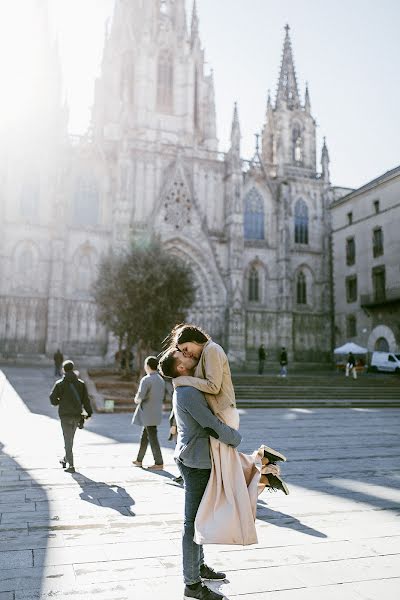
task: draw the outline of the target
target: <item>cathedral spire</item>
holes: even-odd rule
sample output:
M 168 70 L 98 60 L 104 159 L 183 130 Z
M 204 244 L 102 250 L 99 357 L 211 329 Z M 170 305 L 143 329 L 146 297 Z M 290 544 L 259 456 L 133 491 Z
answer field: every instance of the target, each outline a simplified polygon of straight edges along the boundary
M 305 96 L 305 100 L 304 109 L 306 113 L 310 114 L 311 110 L 310 97 L 309 95 L 308 82 L 306 84 Z
M 267 120 L 270 120 L 272 116 L 273 110 L 270 90 L 268 90 L 267 103 L 267 110 L 266 112 L 267 116 Z
M 192 18 L 191 23 L 191 38 L 192 44 L 193 44 L 195 40 L 199 38 L 199 20 L 197 10 L 197 5 L 196 0 L 193 0 Z
M 322 170 L 321 177 L 324 182 L 328 184 L 330 183 L 330 177 L 329 166 L 330 162 L 329 155 L 326 143 L 326 139 L 324 136 L 323 141 L 323 145 L 321 155 L 321 164 Z
M 238 115 L 238 111 L 237 102 L 234 102 L 234 109 L 232 122 L 231 133 L 231 149 L 233 149 L 240 154 L 240 142 L 241 136 L 239 119 Z
M 277 109 L 285 106 L 290 109 L 296 108 L 300 108 L 300 102 L 292 51 L 291 42 L 289 34 L 289 25 L 285 25 L 286 32 L 283 51 L 280 74 L 277 93 L 276 104 Z
M 185 0 L 175 0 L 175 21 L 177 30 L 183 35 L 186 36 L 187 31 L 186 20 L 186 15 Z

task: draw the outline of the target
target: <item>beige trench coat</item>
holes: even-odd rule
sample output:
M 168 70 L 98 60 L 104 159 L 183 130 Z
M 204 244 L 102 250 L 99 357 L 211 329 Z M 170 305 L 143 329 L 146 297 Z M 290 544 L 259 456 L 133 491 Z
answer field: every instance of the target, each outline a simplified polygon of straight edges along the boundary
M 210 478 L 196 516 L 194 541 L 198 544 L 227 544 L 248 545 L 258 543 L 255 525 L 257 498 L 260 491 L 261 455 L 256 451 L 251 455 L 246 455 L 210 437 L 210 451 L 212 466 Z M 194 377 L 182 376 L 174 380 L 174 386 L 187 385 L 192 386 L 204 392 L 208 403 L 218 418 L 233 428 L 239 429 L 239 416 L 236 406 L 235 397 L 228 360 L 224 351 L 220 346 L 210 340 L 204 347 L 202 355 L 196 368 Z

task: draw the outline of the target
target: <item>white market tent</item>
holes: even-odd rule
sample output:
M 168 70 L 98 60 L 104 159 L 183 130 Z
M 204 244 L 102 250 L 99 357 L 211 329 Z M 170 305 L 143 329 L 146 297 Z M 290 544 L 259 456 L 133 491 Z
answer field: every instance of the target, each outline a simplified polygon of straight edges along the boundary
M 368 349 L 357 345 L 357 344 L 350 342 L 348 342 L 342 346 L 337 348 L 334 350 L 334 354 L 343 355 L 347 354 L 351 352 L 356 355 L 357 354 L 366 354 L 368 353 Z

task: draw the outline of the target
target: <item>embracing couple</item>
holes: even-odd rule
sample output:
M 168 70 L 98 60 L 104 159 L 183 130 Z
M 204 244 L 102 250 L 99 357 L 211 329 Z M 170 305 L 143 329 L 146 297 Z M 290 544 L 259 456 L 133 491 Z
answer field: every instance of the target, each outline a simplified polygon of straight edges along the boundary
M 263 445 L 250 456 L 236 450 L 242 439 L 238 431 L 239 419 L 228 359 L 223 349 L 198 327 L 184 324 L 175 327 L 170 336 L 170 345 L 159 361 L 159 371 L 166 377 L 172 378 L 174 384 L 173 407 L 178 433 L 177 443 L 174 456 L 184 481 L 185 493 L 185 505 L 183 543 L 183 571 L 185 586 L 184 599 L 221 600 L 222 596 L 204 585 L 203 580 L 225 580 L 225 574 L 216 572 L 204 563 L 203 543 L 248 545 L 258 543 L 255 525 L 257 497 L 266 486 L 288 493 L 287 486 L 279 476 L 279 469 L 275 463 L 280 460 L 286 460 L 282 454 Z

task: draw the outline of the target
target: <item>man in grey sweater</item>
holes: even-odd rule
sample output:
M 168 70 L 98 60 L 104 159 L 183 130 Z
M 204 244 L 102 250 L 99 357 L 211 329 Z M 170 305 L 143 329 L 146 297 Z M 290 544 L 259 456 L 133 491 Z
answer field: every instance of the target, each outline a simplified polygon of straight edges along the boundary
M 194 524 L 198 508 L 210 477 L 211 467 L 209 440 L 210 436 L 236 448 L 240 443 L 242 438 L 238 431 L 221 422 L 212 412 L 208 405 L 203 393 L 193 387 L 183 386 L 175 389 L 173 396 L 173 408 L 177 424 L 178 436 L 174 457 L 184 480 L 185 494 L 185 504 L 184 527 L 182 546 L 183 560 L 183 573 L 185 586 L 184 599 L 213 600 L 220 600 L 224 597 L 207 587 L 202 580 L 225 580 L 225 574 L 215 571 L 204 563 L 203 547 L 194 542 Z M 172 349 L 162 357 L 159 364 L 159 369 L 164 376 L 174 378 L 181 375 L 192 375 L 197 361 Z

